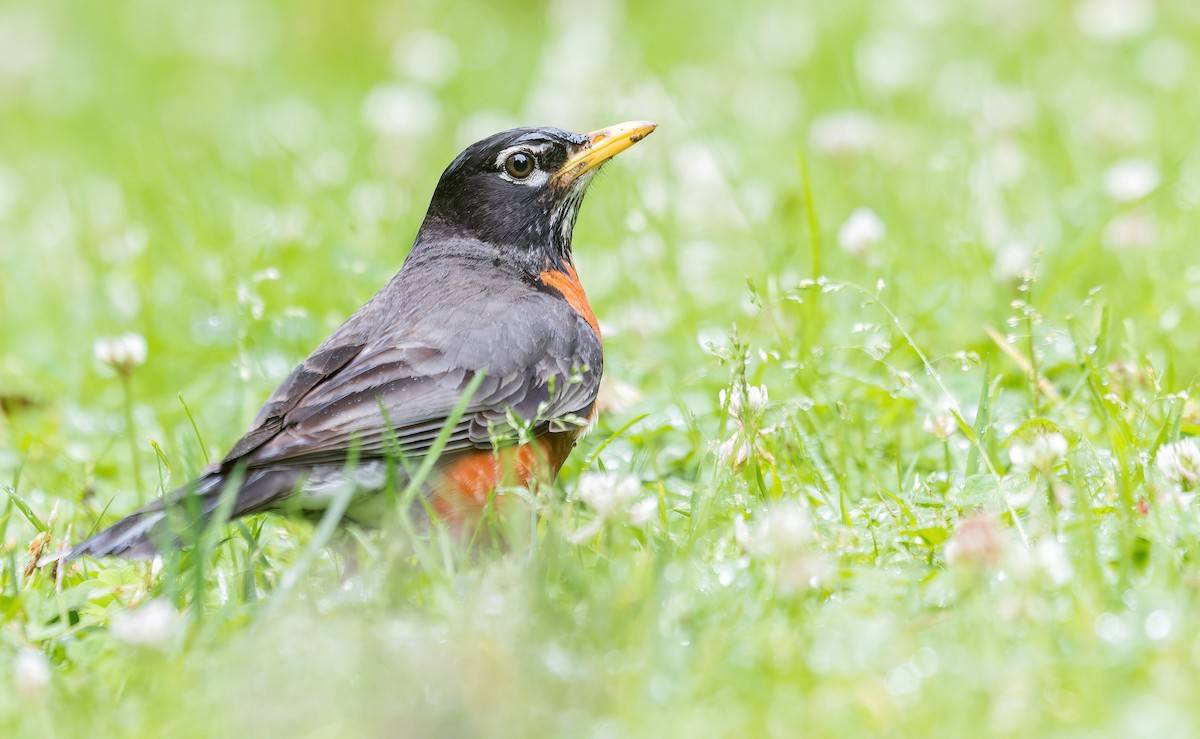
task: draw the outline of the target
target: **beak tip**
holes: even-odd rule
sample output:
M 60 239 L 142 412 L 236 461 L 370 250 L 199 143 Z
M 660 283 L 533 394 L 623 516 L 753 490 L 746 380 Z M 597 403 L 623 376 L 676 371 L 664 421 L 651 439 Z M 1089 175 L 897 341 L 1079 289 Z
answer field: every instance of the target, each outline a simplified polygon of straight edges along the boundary
M 638 132 L 631 137 L 631 142 L 635 143 L 643 139 L 652 133 L 657 127 L 656 123 L 648 121 L 641 121 L 637 123 Z

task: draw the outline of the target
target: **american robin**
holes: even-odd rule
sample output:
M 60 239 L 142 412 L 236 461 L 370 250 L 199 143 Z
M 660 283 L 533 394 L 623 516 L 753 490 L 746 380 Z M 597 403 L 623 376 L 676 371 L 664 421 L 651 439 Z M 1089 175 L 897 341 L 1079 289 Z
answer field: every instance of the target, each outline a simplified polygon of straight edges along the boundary
M 281 507 L 320 509 L 346 484 L 354 485 L 355 504 L 379 500 L 393 470 L 405 485 L 407 471 L 427 455 L 465 394 L 475 387 L 422 488 L 439 515 L 458 520 L 483 506 L 497 484 L 554 477 L 572 449 L 582 425 L 593 415 L 604 362 L 598 323 L 577 276 L 572 257 L 572 229 L 589 182 L 603 163 L 651 133 L 656 124 L 636 120 L 582 135 L 553 128 L 521 128 L 495 134 L 466 148 L 442 174 L 411 252 L 394 278 L 302 362 L 267 400 L 248 431 L 221 461 L 189 484 L 153 502 L 69 550 L 64 556 L 150 556 L 165 538 L 168 511 L 186 509 L 193 525 L 202 526 L 216 511 L 227 483 L 238 484 L 230 513 L 231 518 Z M 515 424 L 521 432 L 517 441 L 497 443 L 498 430 Z M 388 463 L 397 450 L 407 465 Z

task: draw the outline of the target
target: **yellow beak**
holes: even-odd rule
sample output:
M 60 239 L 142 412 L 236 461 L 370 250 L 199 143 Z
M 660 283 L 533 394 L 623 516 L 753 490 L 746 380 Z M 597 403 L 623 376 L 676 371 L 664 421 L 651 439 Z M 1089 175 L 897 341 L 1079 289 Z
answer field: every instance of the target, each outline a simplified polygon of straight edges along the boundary
M 588 143 L 568 159 L 553 178 L 557 183 L 567 185 L 619 153 L 627 149 L 647 136 L 657 128 L 656 124 L 648 121 L 631 121 L 610 126 L 587 134 Z

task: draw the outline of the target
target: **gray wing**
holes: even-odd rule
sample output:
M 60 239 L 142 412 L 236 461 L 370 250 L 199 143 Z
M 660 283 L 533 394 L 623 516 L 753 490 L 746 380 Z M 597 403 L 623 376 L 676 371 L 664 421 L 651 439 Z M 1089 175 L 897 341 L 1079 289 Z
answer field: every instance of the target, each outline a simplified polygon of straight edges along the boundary
M 243 461 L 251 468 L 287 463 L 311 464 L 344 460 L 352 447 L 363 457 L 386 455 L 397 443 L 405 455 L 419 456 L 427 452 L 476 374 L 485 374 L 461 419 L 452 431 L 445 451 L 491 447 L 493 426 L 506 428 L 509 413 L 541 430 L 562 417 L 588 415 L 594 404 L 603 367 L 599 338 L 563 300 L 535 292 L 514 303 L 505 319 L 489 321 L 478 315 L 465 314 L 459 324 L 409 326 L 402 337 L 386 330 L 372 337 L 341 329 L 299 366 L 263 406 L 251 430 L 234 446 L 223 464 Z

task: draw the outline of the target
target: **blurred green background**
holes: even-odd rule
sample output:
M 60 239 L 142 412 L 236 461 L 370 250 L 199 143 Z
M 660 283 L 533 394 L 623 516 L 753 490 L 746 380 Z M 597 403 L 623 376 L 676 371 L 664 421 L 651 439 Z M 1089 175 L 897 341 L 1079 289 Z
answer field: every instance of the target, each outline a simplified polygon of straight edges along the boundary
M 1188 479 L 1164 477 L 1156 449 L 1198 430 L 1200 411 L 1187 397 L 1200 357 L 1200 151 L 1197 147 L 1200 5 L 1190 0 L 922 0 L 708 4 L 677 2 L 86 2 L 1 0 L 0 32 L 0 482 L 6 484 L 0 620 L 0 734 L 211 735 L 230 730 L 303 736 L 929 734 L 1187 735 L 1196 731 L 1195 520 Z M 583 132 L 628 119 L 653 119 L 660 128 L 595 181 L 575 232 L 576 263 L 606 336 L 605 419 L 574 457 L 535 529 L 485 552 L 449 552 L 443 539 L 361 536 L 366 575 L 348 580 L 331 554 L 274 598 L 313 532 L 306 524 L 266 518 L 197 561 L 91 564 L 56 581 L 44 572 L 24 575 L 26 544 L 45 526 L 52 548 L 184 481 L 226 450 L 287 371 L 400 268 L 442 168 L 469 142 L 508 127 L 546 124 Z M 577 489 L 598 474 L 631 476 L 659 508 L 650 524 L 603 520 Z M 1038 417 L 1071 445 L 1047 470 L 1020 466 L 1011 434 Z M 132 332 L 146 338 L 148 359 L 125 382 L 94 355 L 96 341 Z M 160 640 L 128 635 L 114 624 L 152 603 L 168 604 Z M 727 408 L 718 391 L 745 399 L 762 384 L 766 409 Z M 987 547 L 973 549 L 962 522 L 981 520 Z M 595 539 L 572 536 L 591 520 L 604 525 Z

